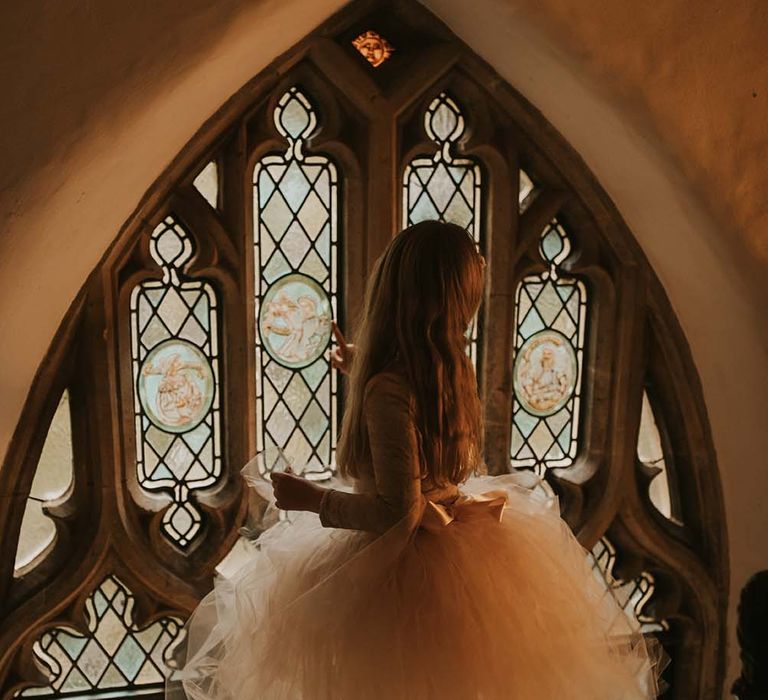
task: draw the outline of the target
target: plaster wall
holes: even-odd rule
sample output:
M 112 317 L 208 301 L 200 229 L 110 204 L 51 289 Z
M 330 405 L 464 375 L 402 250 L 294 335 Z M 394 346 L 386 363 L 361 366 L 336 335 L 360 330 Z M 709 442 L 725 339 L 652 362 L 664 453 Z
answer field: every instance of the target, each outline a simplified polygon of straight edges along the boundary
M 662 280 L 689 341 L 702 381 L 723 479 L 729 534 L 733 615 L 737 593 L 749 575 L 767 562 L 768 495 L 768 357 L 765 310 L 768 243 L 765 235 L 768 137 L 764 128 L 768 71 L 761 42 L 767 27 L 765 4 L 757 0 L 637 3 L 630 0 L 472 0 L 424 0 L 429 7 L 535 105 L 580 153 L 620 210 Z M 62 317 L 82 283 L 149 186 L 205 120 L 244 83 L 341 5 L 337 0 L 185 0 L 137 0 L 131 3 L 28 0 L 4 4 L 0 12 L 0 73 L 7 95 L 0 105 L 0 217 L 0 454 L 5 452 L 36 369 Z M 732 614 L 730 680 L 736 673 Z
M 707 202 L 720 223 L 719 233 L 728 240 L 748 276 L 761 275 L 768 263 L 768 199 L 763 196 L 768 180 L 765 164 L 768 154 L 768 131 L 763 117 L 768 110 L 768 58 L 764 39 L 768 23 L 768 4 L 754 0 L 695 0 L 665 0 L 658 2 L 623 0 L 540 0 L 524 2 L 526 14 L 546 30 L 551 41 L 568 52 L 577 71 L 598 82 L 623 108 L 623 117 L 653 129 L 648 135 L 671 153 L 687 180 Z M 763 280 L 760 291 L 768 295 L 768 286 Z

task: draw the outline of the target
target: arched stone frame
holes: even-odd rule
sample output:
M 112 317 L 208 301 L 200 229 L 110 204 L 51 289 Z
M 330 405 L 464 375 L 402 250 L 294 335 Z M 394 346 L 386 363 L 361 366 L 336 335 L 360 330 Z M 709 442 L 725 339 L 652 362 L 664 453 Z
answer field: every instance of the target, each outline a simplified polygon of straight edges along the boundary
M 157 503 L 143 502 L 144 512 L 129 505 L 137 490 L 129 468 L 103 466 L 129 464 L 131 433 L 125 423 L 125 339 L 114 331 L 113 320 L 124 313 L 127 282 L 151 274 L 145 239 L 154 224 L 171 211 L 188 225 L 200 249 L 189 270 L 212 278 L 223 293 L 228 343 L 224 376 L 252 376 L 253 313 L 242 313 L 242 294 L 252 276 L 244 246 L 251 228 L 248 207 L 230 205 L 248 199 L 249 173 L 260 154 L 284 147 L 265 118 L 285 88 L 301 83 L 319 102 L 324 124 L 310 146 L 334 157 L 343 173 L 345 229 L 365 232 L 349 240 L 345 281 L 348 318 L 355 317 L 366 271 L 400 222 L 400 177 L 410 157 L 431 147 L 420 125 L 424 107 L 441 89 L 451 91 L 466 109 L 469 129 L 459 153 L 479 159 L 487 173 L 485 219 L 490 267 L 483 326 L 501 331 L 485 335 L 481 387 L 486 408 L 489 463 L 494 472 L 506 469 L 511 403 L 511 301 L 520 278 L 541 268 L 536 255 L 540 230 L 555 214 L 568 225 L 578 249 L 568 262 L 570 271 L 589 280 L 594 319 L 589 335 L 589 385 L 582 421 L 589 426 L 576 464 L 549 477 L 565 506 L 565 516 L 587 547 L 608 532 L 620 551 L 619 572 L 625 578 L 650 570 L 656 579 L 655 613 L 678 623 L 668 641 L 687 663 L 674 665 L 674 697 L 714 697 L 722 680 L 722 641 L 726 572 L 721 496 L 703 401 L 687 346 L 659 284 L 617 212 L 583 164 L 537 112 L 423 9 L 406 2 L 396 5 L 406 37 L 395 49 L 422 51 L 414 70 L 377 75 L 348 48 L 349 38 L 368 24 L 377 24 L 384 36 L 398 29 L 374 3 L 358 3 L 329 21 L 250 83 L 214 116 L 157 182 L 90 279 L 62 325 L 63 344 L 54 344 L 34 384 L 0 478 L 0 487 L 10 506 L 0 528 L 13 540 L 47 424 L 62 387 L 109 386 L 108 396 L 95 401 L 81 392 L 76 411 L 76 480 L 93 482 L 94 511 L 83 521 L 85 493 L 77 487 L 61 518 L 60 539 L 47 559 L 19 583 L 8 573 L 8 550 L 0 561 L 3 618 L 12 623 L 0 638 L 0 670 L 5 688 L 16 679 L 32 680 L 30 641 L 46 626 L 82 615 L 66 601 L 87 598 L 88 586 L 120 558 L 136 573 L 146 566 L 137 552 L 149 551 L 166 568 L 162 576 L 139 575 L 138 587 L 159 599 L 158 614 L 187 613 L 209 584 L 213 566 L 233 542 L 246 505 L 233 474 L 253 450 L 253 406 L 246 396 L 248 383 L 232 392 L 226 409 L 228 479 L 209 495 L 208 511 L 223 527 L 184 557 L 151 534 Z M 679 530 L 648 508 L 646 486 L 635 462 L 634 445 L 643 385 L 652 380 L 674 447 L 683 490 L 684 526 Z M 190 183 L 213 156 L 221 166 L 220 212 L 213 212 Z M 521 216 L 517 212 L 516 183 L 521 164 L 537 179 L 541 192 Z M 44 598 L 50 607 L 41 619 L 30 612 Z M 74 542 L 88 532 L 94 535 L 89 547 Z M 232 426 L 227 414 L 241 413 L 244 422 Z M 129 536 L 121 543 L 113 534 L 124 530 Z M 24 646 L 3 648 L 12 637 Z

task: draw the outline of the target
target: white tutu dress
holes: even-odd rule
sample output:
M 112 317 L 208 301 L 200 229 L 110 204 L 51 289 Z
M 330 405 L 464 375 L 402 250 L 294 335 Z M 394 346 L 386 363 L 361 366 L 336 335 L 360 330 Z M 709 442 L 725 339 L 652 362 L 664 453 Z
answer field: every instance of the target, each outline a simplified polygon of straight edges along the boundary
M 186 658 L 169 682 L 168 695 L 203 700 L 634 700 L 656 698 L 656 667 L 643 640 L 591 572 L 584 551 L 560 517 L 556 500 L 531 492 L 516 476 L 476 477 L 458 487 L 434 488 L 420 477 L 412 401 L 405 381 L 394 373 L 382 373 L 369 382 L 364 406 L 372 460 L 362 467 L 355 494 L 335 488 L 324 497 L 320 515 L 299 512 L 267 529 L 238 571 L 228 578 L 221 577 L 187 623 Z

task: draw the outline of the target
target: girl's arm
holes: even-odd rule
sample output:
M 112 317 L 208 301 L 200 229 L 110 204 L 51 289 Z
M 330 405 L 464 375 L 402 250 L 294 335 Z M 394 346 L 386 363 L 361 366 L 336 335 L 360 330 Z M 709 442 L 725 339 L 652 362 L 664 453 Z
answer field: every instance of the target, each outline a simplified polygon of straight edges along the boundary
M 417 439 L 410 393 L 403 379 L 393 373 L 382 373 L 371 379 L 366 388 L 363 408 L 369 439 L 376 489 L 376 494 L 357 494 L 328 490 L 322 495 L 319 511 L 322 524 L 328 527 L 363 530 L 382 533 L 403 519 L 411 519 L 414 527 L 420 515 L 421 489 Z

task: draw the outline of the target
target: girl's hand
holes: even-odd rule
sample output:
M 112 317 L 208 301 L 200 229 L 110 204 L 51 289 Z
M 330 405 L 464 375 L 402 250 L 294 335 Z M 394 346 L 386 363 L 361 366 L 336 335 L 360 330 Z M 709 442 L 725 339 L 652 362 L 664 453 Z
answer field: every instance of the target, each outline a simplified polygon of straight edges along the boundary
M 348 375 L 351 369 L 355 348 L 354 344 L 348 344 L 335 321 L 332 321 L 332 327 L 333 333 L 338 346 L 333 348 L 330 354 L 330 359 L 332 367 L 338 370 L 342 373 Z
M 283 510 L 319 512 L 320 504 L 325 489 L 310 481 L 296 475 L 289 471 L 284 472 L 275 472 L 270 475 L 272 482 L 277 507 Z

